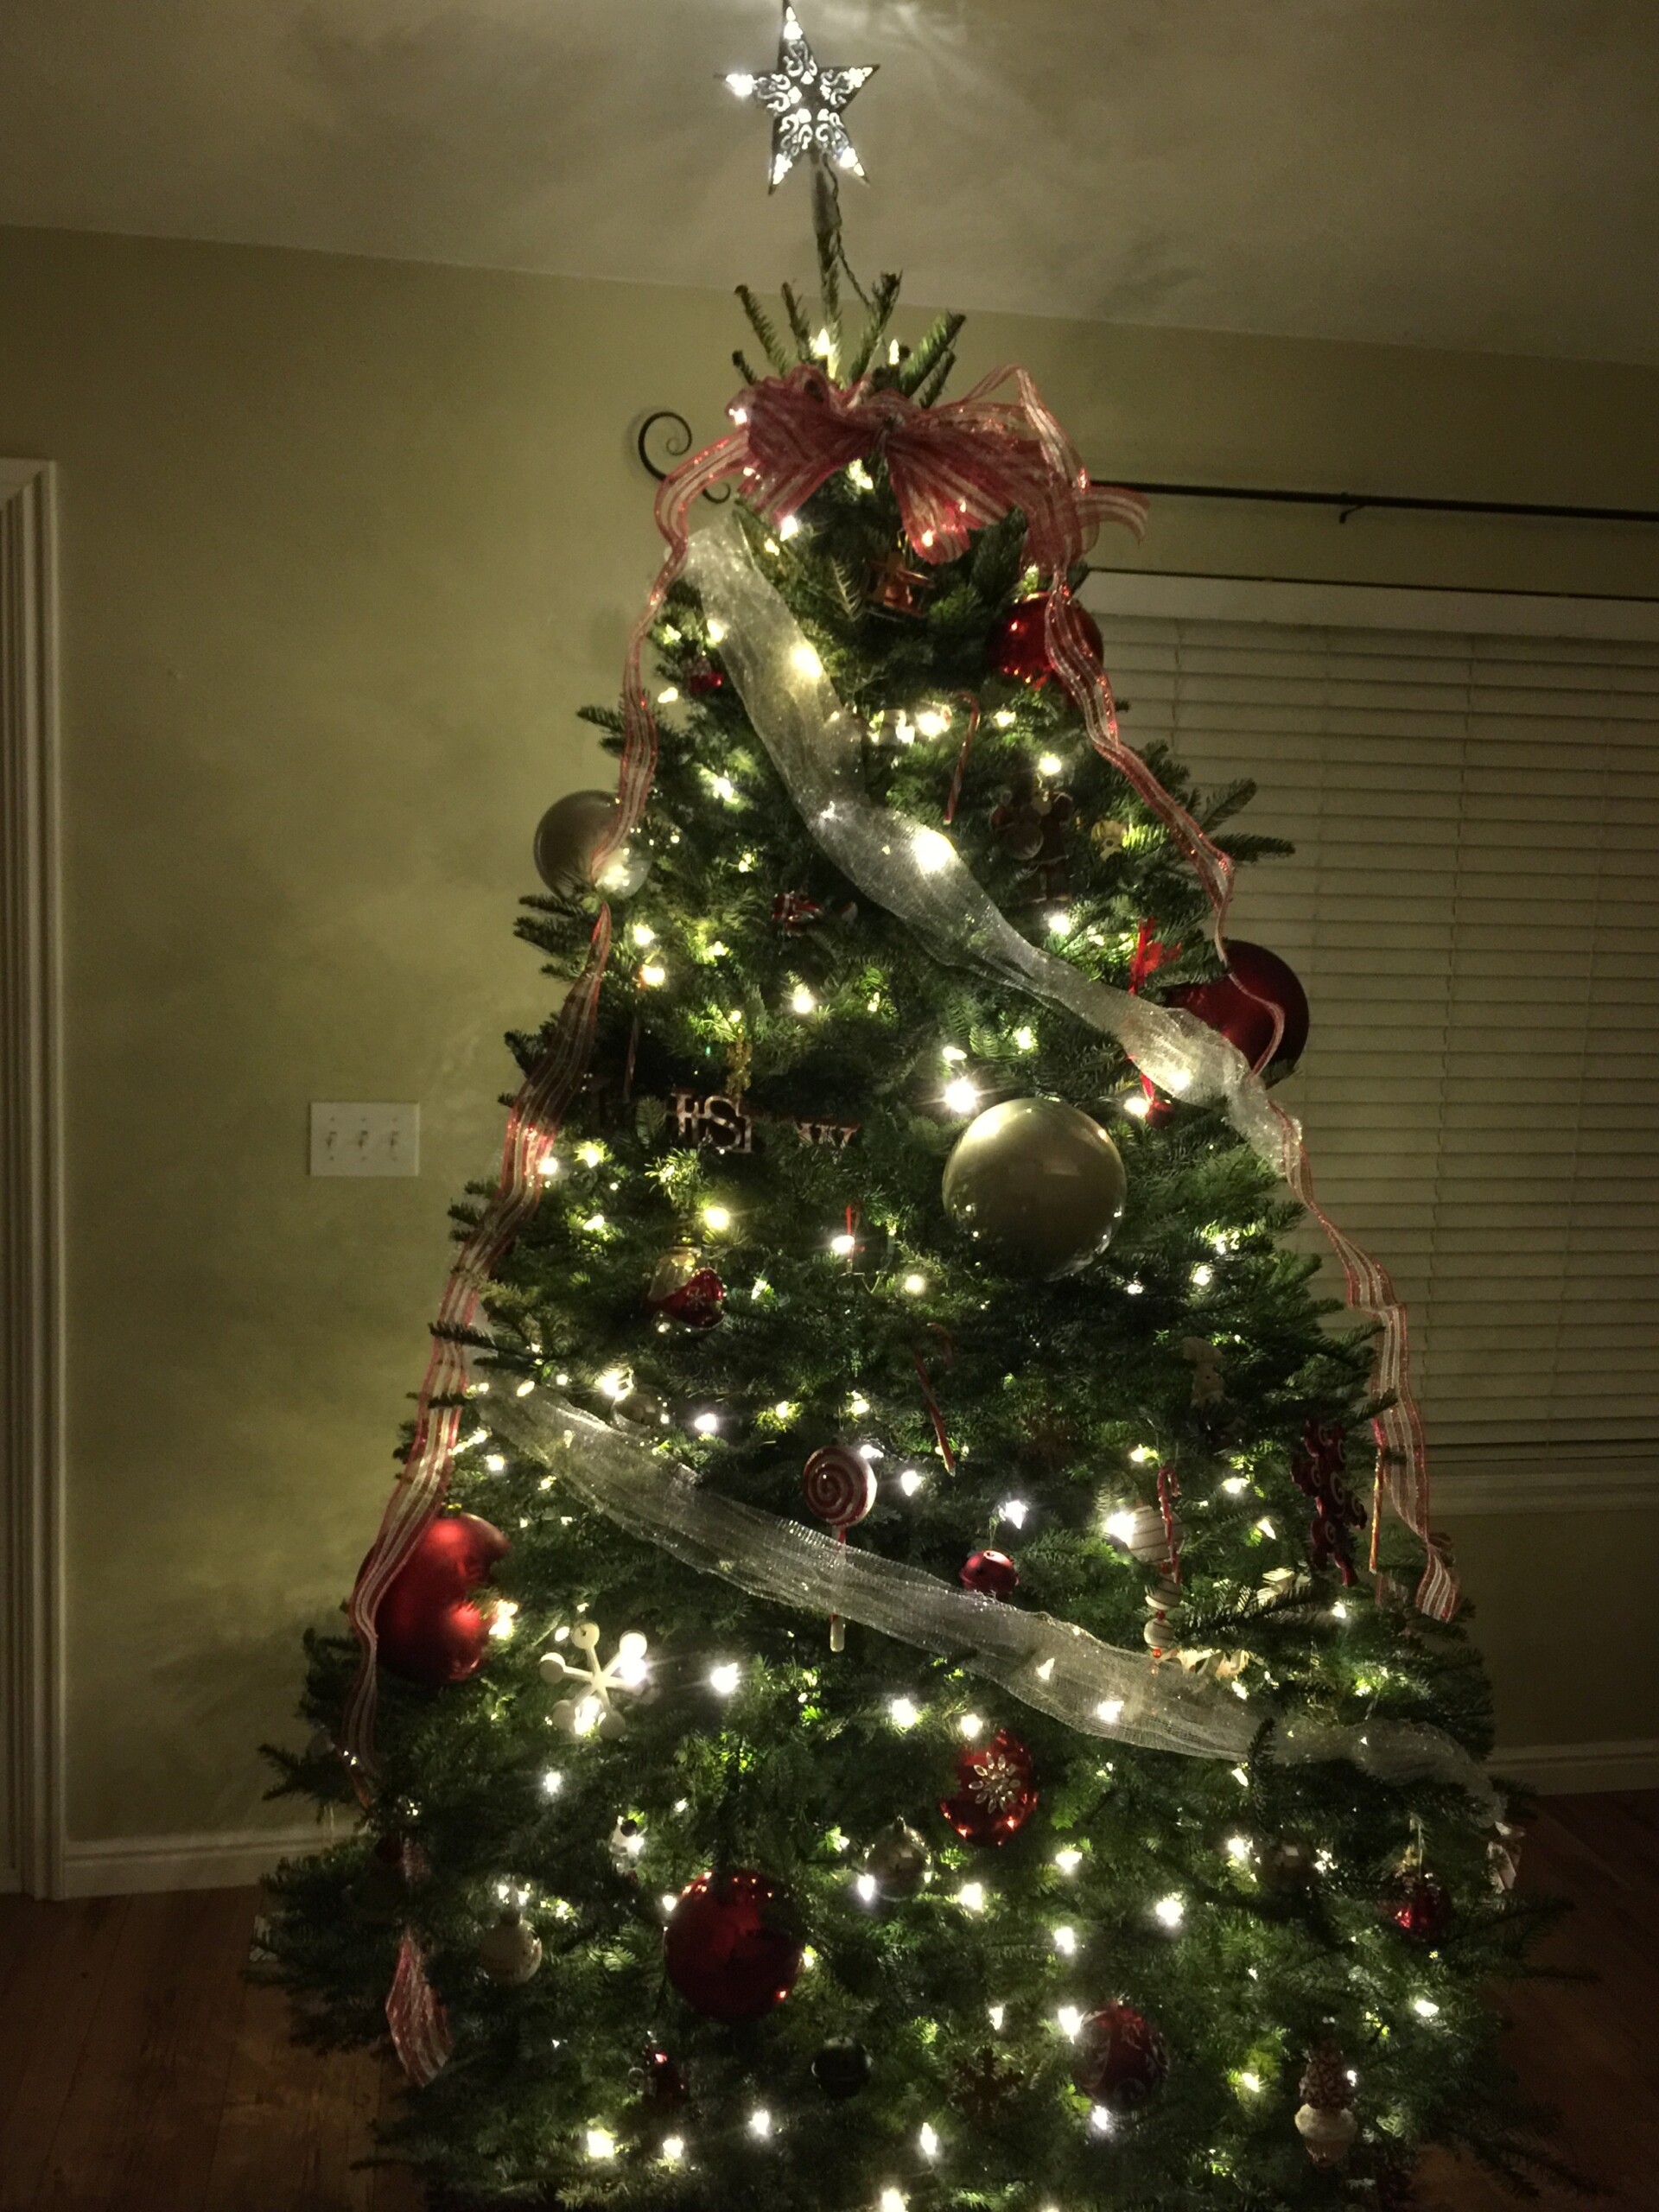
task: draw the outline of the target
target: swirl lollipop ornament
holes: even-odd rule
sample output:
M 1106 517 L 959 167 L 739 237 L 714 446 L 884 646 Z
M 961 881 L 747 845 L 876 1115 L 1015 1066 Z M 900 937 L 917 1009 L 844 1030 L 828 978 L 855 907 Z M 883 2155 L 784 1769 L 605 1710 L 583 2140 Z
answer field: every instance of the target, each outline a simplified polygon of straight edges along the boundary
M 860 1453 L 843 1445 L 822 1447 L 809 1457 L 803 1471 L 803 1492 L 808 1509 L 836 1531 L 839 1542 L 846 1544 L 848 1529 L 866 1517 L 876 1502 L 876 1480 L 868 1463 Z M 830 1626 L 830 1649 L 836 1654 L 845 1649 L 845 1627 L 840 1615 L 831 1614 Z

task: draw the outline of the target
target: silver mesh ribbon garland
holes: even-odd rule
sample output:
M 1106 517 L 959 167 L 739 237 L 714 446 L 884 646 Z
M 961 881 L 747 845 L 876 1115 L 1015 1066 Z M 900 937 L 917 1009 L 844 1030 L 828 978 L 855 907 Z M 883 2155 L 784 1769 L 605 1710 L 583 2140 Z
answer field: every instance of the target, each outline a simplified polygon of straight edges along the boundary
M 1247 1756 L 1268 1710 L 1262 1700 L 1243 1700 L 1217 1681 L 1103 1643 L 1077 1625 L 1002 1603 L 708 1490 L 690 1469 L 544 1389 L 489 1406 L 490 1428 L 524 1456 L 543 1466 L 582 1502 L 698 1572 L 717 1576 L 759 1599 L 823 1618 L 839 1616 L 957 1662 L 1081 1733 L 1154 1750 L 1238 1762 Z M 1475 1760 L 1440 1730 L 1387 1721 L 1347 1727 L 1306 1714 L 1274 1713 L 1273 1756 L 1294 1763 L 1344 1759 L 1393 1784 L 1432 1780 L 1468 1790 L 1488 1821 L 1497 1817 L 1500 1801 Z

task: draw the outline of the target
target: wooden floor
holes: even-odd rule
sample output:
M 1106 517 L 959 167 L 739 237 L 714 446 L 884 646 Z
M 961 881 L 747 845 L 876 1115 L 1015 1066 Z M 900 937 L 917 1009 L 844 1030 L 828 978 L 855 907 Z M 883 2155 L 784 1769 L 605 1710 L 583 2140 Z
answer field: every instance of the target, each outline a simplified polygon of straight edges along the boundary
M 387 2068 L 369 2058 L 320 2059 L 288 2042 L 283 1999 L 242 1980 L 258 1893 L 247 1890 L 48 1904 L 0 1897 L 0 2212 L 422 2212 L 423 2193 L 404 2171 L 361 2168 L 374 2116 L 394 2092 Z M 1528 1842 L 1525 1885 L 1572 1898 L 1580 1909 L 1551 1951 L 1554 1962 L 1598 1973 L 1598 1986 L 1535 1985 L 1515 1993 L 1512 2057 L 1531 2089 L 1563 2109 L 1573 2155 L 1605 2190 L 1605 2212 L 1655 2212 L 1659 2206 L 1659 1792 L 1553 1799 Z M 1421 2180 L 1424 2212 L 1498 2212 L 1516 2202 L 1483 2175 L 1434 2160 Z M 1584 2200 L 1562 2191 L 1540 2199 L 1541 2212 L 1565 2212 Z

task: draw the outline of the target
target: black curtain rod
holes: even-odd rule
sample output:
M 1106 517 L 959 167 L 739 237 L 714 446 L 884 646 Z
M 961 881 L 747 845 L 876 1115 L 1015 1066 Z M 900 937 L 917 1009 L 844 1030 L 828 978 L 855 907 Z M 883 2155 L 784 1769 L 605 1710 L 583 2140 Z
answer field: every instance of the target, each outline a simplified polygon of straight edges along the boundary
M 1189 483 L 1160 483 L 1131 481 L 1125 487 L 1151 496 L 1240 501 L 1338 508 L 1339 524 L 1368 509 L 1605 523 L 1659 524 L 1659 510 L 1583 505 L 1364 494 Z

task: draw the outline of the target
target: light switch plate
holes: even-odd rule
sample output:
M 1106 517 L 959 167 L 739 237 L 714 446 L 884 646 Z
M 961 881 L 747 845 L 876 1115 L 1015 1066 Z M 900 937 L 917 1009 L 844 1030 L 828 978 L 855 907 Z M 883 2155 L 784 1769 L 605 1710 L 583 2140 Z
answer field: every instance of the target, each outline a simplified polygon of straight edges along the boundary
M 419 1173 L 420 1109 L 418 1103 L 314 1102 L 310 1109 L 310 1173 L 314 1176 L 417 1176 Z

